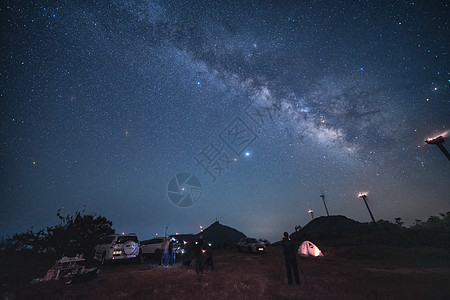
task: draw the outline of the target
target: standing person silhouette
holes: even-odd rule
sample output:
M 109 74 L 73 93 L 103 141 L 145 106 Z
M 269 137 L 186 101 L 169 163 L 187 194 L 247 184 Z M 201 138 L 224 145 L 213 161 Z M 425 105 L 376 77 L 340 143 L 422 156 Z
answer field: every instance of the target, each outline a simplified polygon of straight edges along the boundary
M 174 247 L 174 243 L 175 239 L 173 238 L 171 238 L 169 243 L 168 252 L 169 257 L 168 258 L 168 265 L 172 265 L 174 262 L 173 257 Z
M 200 234 L 195 242 L 194 252 L 195 258 L 196 273 L 199 274 L 203 274 L 203 261 L 202 253 L 203 255 L 204 238 L 202 234 Z
M 171 258 L 172 262 L 174 265 L 177 264 L 177 255 L 179 248 L 178 240 L 173 238 L 172 251 L 170 254 L 171 254 Z
M 205 252 L 206 258 L 206 265 L 210 267 L 212 271 L 213 269 L 214 271 L 214 264 L 212 254 L 212 243 L 210 242 L 206 242 L 205 240 L 205 243 L 207 248 Z
M 161 266 L 168 266 L 170 257 L 169 252 L 169 245 L 170 241 L 168 239 L 164 238 L 165 241 L 164 241 L 162 246 L 163 250 L 163 254 L 161 258 Z
M 200 234 L 195 242 L 195 249 L 194 247 L 195 255 L 195 272 L 198 274 L 203 274 L 203 248 L 205 241 L 203 234 Z
M 293 283 L 292 276 L 292 272 L 294 273 L 295 281 L 297 285 L 301 285 L 300 284 L 297 261 L 296 254 L 297 250 L 295 244 L 295 242 L 290 239 L 288 233 L 284 231 L 284 237 L 282 241 L 282 242 L 284 253 L 288 282 L 290 285 Z

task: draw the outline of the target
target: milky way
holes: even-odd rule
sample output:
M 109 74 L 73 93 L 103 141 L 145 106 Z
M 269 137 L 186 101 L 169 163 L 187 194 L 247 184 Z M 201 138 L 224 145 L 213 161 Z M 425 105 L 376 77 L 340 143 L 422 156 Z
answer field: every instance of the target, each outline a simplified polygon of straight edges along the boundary
M 263 1 L 142 1 L 70 1 L 31 3 L 24 1 L 8 1 L 1 6 L 2 55 L 0 76 L 1 88 L 1 198 L 0 228 L 2 234 L 10 234 L 31 228 L 40 229 L 57 223 L 56 211 L 71 214 L 78 210 L 93 211 L 110 219 L 118 232 L 136 232 L 141 240 L 165 231 L 193 233 L 215 221 L 237 228 L 252 237 L 277 240 L 282 234 L 310 221 L 310 208 L 316 217 L 326 215 L 320 194 L 324 192 L 330 214 L 343 215 L 361 222 L 370 222 L 370 217 L 357 193 L 367 191 L 367 200 L 376 219 L 390 220 L 400 216 L 407 224 L 450 210 L 450 164 L 436 146 L 425 144 L 424 139 L 447 132 L 450 118 L 448 39 L 449 6 L 444 1 L 416 2 L 324 1 L 281 2 Z

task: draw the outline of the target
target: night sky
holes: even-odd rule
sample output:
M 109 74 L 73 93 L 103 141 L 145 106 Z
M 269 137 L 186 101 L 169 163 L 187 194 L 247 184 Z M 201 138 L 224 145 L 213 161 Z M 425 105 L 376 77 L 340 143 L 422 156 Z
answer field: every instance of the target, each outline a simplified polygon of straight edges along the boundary
M 79 211 L 94 212 L 111 220 L 116 232 L 135 232 L 141 240 L 166 233 L 195 233 L 217 220 L 252 237 L 280 240 L 284 231 L 293 232 L 296 225 L 305 226 L 311 219 L 310 208 L 315 217 L 327 215 L 320 194 L 324 193 L 329 212 L 367 223 L 372 219 L 358 192 L 367 192 L 367 201 L 375 218 L 392 221 L 400 216 L 407 226 L 418 220 L 450 210 L 450 163 L 438 147 L 423 142 L 428 137 L 446 134 L 450 128 L 449 6 L 446 1 L 137 1 L 64 1 L 4 1 L 1 5 L 1 47 L 0 80 L 1 129 L 0 234 L 13 234 L 31 228 L 37 230 L 58 224 L 57 211 L 65 215 Z

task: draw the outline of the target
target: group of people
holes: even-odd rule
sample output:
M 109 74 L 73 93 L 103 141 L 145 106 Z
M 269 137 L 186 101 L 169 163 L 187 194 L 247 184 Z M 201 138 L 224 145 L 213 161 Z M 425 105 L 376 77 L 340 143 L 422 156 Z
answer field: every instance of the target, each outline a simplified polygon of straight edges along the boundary
M 297 262 L 297 252 L 298 246 L 296 242 L 290 239 L 288 232 L 284 232 L 284 236 L 282 242 L 285 261 L 287 276 L 288 280 L 288 284 L 293 285 L 293 278 L 296 284 L 300 286 L 299 270 Z M 201 233 L 198 238 L 195 242 L 194 249 L 194 255 L 195 269 L 197 274 L 203 274 L 204 263 L 208 266 L 214 271 L 214 264 L 212 256 L 211 248 L 211 244 L 205 241 L 204 237 Z
M 161 258 L 161 265 L 164 266 L 169 266 L 175 264 L 177 261 L 178 247 L 179 249 L 178 241 L 174 238 L 172 236 L 172 238 L 166 241 L 163 245 L 163 254 Z
M 284 231 L 284 236 L 282 241 L 288 284 L 293 285 L 293 278 L 296 284 L 300 286 L 299 270 L 297 262 L 297 252 L 298 246 L 295 241 L 291 240 L 288 233 Z M 193 261 L 195 265 L 195 270 L 197 274 L 203 274 L 204 264 L 214 270 L 214 265 L 211 248 L 211 244 L 207 242 L 202 234 L 200 234 L 195 242 L 193 249 Z M 177 257 L 179 245 L 177 240 L 173 238 L 167 240 L 163 246 L 164 252 L 161 261 L 161 266 L 169 266 L 175 264 L 177 261 Z
M 174 238 L 169 239 L 163 243 L 162 247 L 163 249 L 163 254 L 161 258 L 161 266 L 169 266 L 180 263 L 189 262 L 189 264 L 195 265 L 195 269 L 197 274 L 202 274 L 204 269 L 205 265 L 214 271 L 214 264 L 212 256 L 212 244 L 206 240 L 201 233 L 190 248 L 189 246 L 190 253 L 188 257 L 193 260 L 188 260 L 187 257 L 181 257 L 178 241 Z

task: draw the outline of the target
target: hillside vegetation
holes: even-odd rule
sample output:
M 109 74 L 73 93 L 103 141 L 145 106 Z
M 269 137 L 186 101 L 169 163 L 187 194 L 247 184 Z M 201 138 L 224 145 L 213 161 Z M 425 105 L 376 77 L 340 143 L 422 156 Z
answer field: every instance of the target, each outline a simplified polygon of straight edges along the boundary
M 404 227 L 400 218 L 397 218 L 394 223 L 385 220 L 381 220 L 375 223 L 362 223 L 349 219 L 344 216 L 338 216 L 320 217 L 313 220 L 304 227 L 292 234 L 291 237 L 298 241 L 307 240 L 311 240 L 318 244 L 325 245 L 346 246 L 353 245 L 384 245 L 400 247 L 427 246 L 450 249 L 450 212 L 436 216 L 429 217 L 427 221 L 416 220 L 413 226 L 409 227 Z

